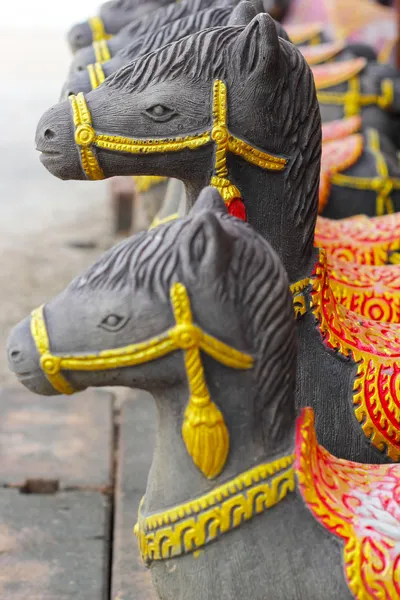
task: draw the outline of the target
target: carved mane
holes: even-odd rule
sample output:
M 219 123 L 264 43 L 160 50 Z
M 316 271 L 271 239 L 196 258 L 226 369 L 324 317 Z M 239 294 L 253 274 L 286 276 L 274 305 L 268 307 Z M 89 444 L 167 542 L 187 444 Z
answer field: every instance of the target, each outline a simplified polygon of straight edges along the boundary
M 278 442 L 280 433 L 294 420 L 294 408 L 293 397 L 295 378 L 295 333 L 292 300 L 285 271 L 277 256 L 268 243 L 247 224 L 223 212 L 225 206 L 217 206 L 216 213 L 210 206 L 206 211 L 166 224 L 148 232 L 141 233 L 123 242 L 108 252 L 82 276 L 73 281 L 70 288 L 79 291 L 88 287 L 92 290 L 107 289 L 117 290 L 127 286 L 134 292 L 144 288 L 168 304 L 171 285 L 177 281 L 183 282 L 189 293 L 194 293 L 193 280 L 187 271 L 187 264 L 200 263 L 205 252 L 205 244 L 213 242 L 218 246 L 218 231 L 232 240 L 232 251 L 224 272 L 220 272 L 215 281 L 213 302 L 216 306 L 227 297 L 235 304 L 239 321 L 242 325 L 246 342 L 255 358 L 255 379 L 258 389 L 256 409 L 268 422 L 268 429 Z M 212 229 L 209 225 L 212 220 L 217 220 L 218 229 Z M 207 322 L 200 322 L 200 326 L 207 329 Z

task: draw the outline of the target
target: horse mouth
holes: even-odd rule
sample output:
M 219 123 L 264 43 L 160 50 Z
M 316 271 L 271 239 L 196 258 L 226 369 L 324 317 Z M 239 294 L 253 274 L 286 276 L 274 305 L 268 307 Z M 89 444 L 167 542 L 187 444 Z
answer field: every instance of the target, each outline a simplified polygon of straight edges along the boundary
M 60 151 L 52 150 L 41 150 L 40 148 L 36 148 L 36 149 L 40 154 L 40 158 L 52 157 L 56 157 L 60 156 L 61 152 Z

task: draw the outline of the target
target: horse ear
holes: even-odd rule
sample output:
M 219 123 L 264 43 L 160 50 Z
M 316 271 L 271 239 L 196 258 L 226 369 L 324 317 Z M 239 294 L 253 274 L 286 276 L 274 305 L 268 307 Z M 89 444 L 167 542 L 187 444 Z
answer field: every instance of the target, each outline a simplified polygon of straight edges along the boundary
M 239 3 L 233 10 L 231 14 L 227 25 L 235 27 L 244 26 L 248 25 L 253 19 L 257 14 L 257 13 L 262 11 L 257 11 L 252 2 L 246 0 Z
M 192 216 L 205 211 L 208 211 L 216 213 L 226 213 L 228 212 L 225 204 L 219 192 L 216 188 L 210 186 L 203 189 L 191 210 L 189 214 Z
M 231 261 L 235 242 L 235 238 L 224 229 L 220 220 L 220 216 L 213 211 L 206 211 L 194 215 L 182 238 L 179 250 L 183 275 L 183 280 L 198 285 L 212 285 L 223 277 L 227 270 Z
M 238 67 L 241 73 L 251 76 L 256 74 L 268 76 L 269 80 L 274 73 L 279 74 L 279 69 L 280 49 L 279 40 L 274 20 L 267 13 L 262 13 L 257 15 L 241 33 L 238 38 L 234 47 L 234 56 Z

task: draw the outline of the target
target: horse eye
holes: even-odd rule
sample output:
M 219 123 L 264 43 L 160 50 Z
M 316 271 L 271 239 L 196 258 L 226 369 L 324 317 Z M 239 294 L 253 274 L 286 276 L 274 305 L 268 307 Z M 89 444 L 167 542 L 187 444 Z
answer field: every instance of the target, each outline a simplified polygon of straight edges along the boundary
M 163 122 L 168 120 L 175 116 L 176 112 L 172 109 L 160 104 L 158 104 L 148 108 L 145 112 L 149 116 L 154 120 Z
M 119 327 L 124 320 L 124 318 L 118 315 L 114 314 L 111 314 L 106 317 L 103 320 L 100 324 L 101 327 L 107 330 L 114 330 Z

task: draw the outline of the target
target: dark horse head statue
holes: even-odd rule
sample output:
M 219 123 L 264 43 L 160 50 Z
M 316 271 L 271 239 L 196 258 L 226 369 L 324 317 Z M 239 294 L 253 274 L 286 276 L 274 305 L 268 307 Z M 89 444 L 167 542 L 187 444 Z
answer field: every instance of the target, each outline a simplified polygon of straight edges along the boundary
M 67 38 L 72 51 L 74 52 L 91 44 L 96 41 L 107 39 L 121 30 L 122 28 L 135 19 L 139 19 L 144 15 L 153 11 L 159 7 L 168 4 L 174 0 L 109 0 L 101 5 L 99 15 L 81 23 L 74 25 L 68 33 Z
M 169 43 L 173 42 L 196 32 L 212 27 L 228 25 L 234 26 L 241 22 L 243 15 L 243 11 L 250 11 L 253 17 L 259 12 L 264 12 L 263 7 L 255 7 L 256 2 L 241 2 L 235 7 L 215 7 L 193 13 L 188 16 L 174 20 L 163 26 L 151 27 L 149 33 L 141 36 L 134 37 L 133 41 L 116 54 L 113 58 L 104 62 L 97 62 L 87 65 L 87 69 L 71 72 L 63 88 L 62 98 L 81 92 L 87 93 L 101 85 L 105 79 L 113 74 L 119 69 L 135 60 L 140 56 L 156 50 Z M 281 25 L 276 22 L 277 31 L 279 36 L 289 41 L 286 33 Z
M 203 475 L 214 480 L 225 468 L 234 470 L 271 452 L 278 452 L 293 433 L 294 418 L 295 346 L 294 317 L 287 277 L 277 256 L 262 237 L 254 233 L 249 225 L 229 215 L 219 194 L 214 188 L 206 188 L 188 216 L 127 239 L 109 251 L 93 266 L 76 279 L 59 295 L 16 326 L 9 338 L 8 351 L 10 366 L 22 383 L 34 392 L 42 394 L 72 393 L 91 386 L 125 386 L 146 389 L 154 395 L 160 410 L 165 447 L 176 446 L 177 456 L 189 466 L 191 485 L 200 485 Z M 176 423 L 196 413 L 196 403 L 200 412 L 203 404 L 220 425 L 216 456 L 204 465 L 190 445 L 190 425 L 184 434 L 188 455 Z
M 210 184 L 219 189 L 227 204 L 239 196 L 243 198 L 249 222 L 269 240 L 283 260 L 291 280 L 295 281 L 313 267 L 313 237 L 318 205 L 318 188 L 320 164 L 321 124 L 312 73 L 301 54 L 292 44 L 278 37 L 274 21 L 268 14 L 259 14 L 247 26 L 214 28 L 201 31 L 141 57 L 118 72 L 86 96 L 80 94 L 51 108 L 38 123 L 36 142 L 43 163 L 50 172 L 63 179 L 92 179 L 124 175 L 159 175 L 180 179 L 185 183 L 189 206 L 194 204 L 202 188 Z

